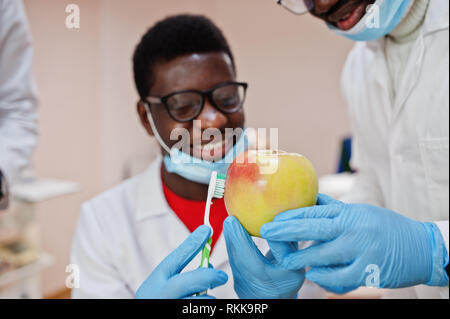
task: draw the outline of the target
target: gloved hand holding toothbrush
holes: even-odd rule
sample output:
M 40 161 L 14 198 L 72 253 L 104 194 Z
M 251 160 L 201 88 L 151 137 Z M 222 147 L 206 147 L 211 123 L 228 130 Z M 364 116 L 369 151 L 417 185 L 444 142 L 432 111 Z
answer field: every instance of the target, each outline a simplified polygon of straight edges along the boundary
M 199 252 L 204 246 L 211 235 L 211 228 L 207 226 L 202 225 L 195 230 L 181 245 L 163 260 L 138 289 L 136 293 L 136 298 L 141 299 L 170 299 L 193 298 L 211 299 L 215 298 L 209 295 L 194 296 L 196 293 L 217 287 L 226 283 L 228 279 L 226 273 L 220 270 L 209 268 L 200 268 L 192 271 L 181 273 L 183 269 Z

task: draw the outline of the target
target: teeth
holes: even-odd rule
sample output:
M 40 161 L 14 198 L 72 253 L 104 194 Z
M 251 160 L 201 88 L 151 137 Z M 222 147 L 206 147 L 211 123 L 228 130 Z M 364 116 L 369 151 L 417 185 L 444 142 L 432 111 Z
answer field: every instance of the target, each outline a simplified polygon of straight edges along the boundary
M 224 141 L 220 141 L 220 142 L 213 143 L 209 143 L 203 146 L 202 149 L 208 151 L 209 151 L 218 147 L 218 146 L 222 146 L 223 142 Z

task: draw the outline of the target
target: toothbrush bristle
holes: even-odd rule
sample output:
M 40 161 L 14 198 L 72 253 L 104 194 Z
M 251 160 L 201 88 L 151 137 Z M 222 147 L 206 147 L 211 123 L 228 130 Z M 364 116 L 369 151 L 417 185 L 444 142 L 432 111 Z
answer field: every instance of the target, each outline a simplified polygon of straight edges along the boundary
M 221 178 L 218 178 L 216 181 L 216 186 L 214 192 L 214 197 L 219 199 L 223 197 L 224 196 L 225 188 L 225 180 Z

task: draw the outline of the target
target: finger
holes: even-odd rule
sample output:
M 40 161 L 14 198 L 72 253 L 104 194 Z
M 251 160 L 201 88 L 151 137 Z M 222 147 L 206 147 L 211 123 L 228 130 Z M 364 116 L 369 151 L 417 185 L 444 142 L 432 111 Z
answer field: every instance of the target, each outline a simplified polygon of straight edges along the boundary
M 226 283 L 228 279 L 228 277 L 225 272 L 216 269 L 202 268 L 198 268 L 198 269 L 176 275 L 169 279 L 164 289 L 163 293 L 166 299 L 178 299 L 188 297 L 200 292 L 220 286 Z
M 224 221 L 223 226 L 223 231 L 226 242 L 227 250 L 229 257 L 230 261 L 233 265 L 242 266 L 256 262 L 259 263 L 265 259 L 253 241 L 250 236 L 235 217 L 231 216 Z
M 296 252 L 298 248 L 298 244 L 295 242 L 286 242 L 268 241 L 268 244 L 270 248 L 269 252 L 277 264 L 281 264 L 283 262 L 284 258 L 291 254 L 292 253 Z M 271 259 L 267 254 L 266 258 Z
M 211 233 L 211 228 L 207 226 L 203 225 L 195 230 L 192 234 L 190 234 L 186 240 L 160 263 L 155 271 L 162 271 L 166 278 L 168 278 L 182 271 L 185 266 L 196 256 L 203 247 L 209 238 Z
M 343 240 L 338 238 L 338 239 L 329 242 L 311 246 L 292 253 L 285 257 L 283 261 L 283 266 L 288 269 L 293 270 L 301 269 L 307 267 L 323 267 L 332 265 L 336 266 L 343 265 L 347 265 L 352 263 L 356 257 L 358 252 L 355 245 L 347 243 Z
M 353 263 L 352 265 L 340 267 L 327 267 L 313 268 L 306 273 L 306 279 L 307 279 L 330 291 L 341 294 L 351 291 L 358 288 L 360 286 L 358 280 L 355 280 L 355 268 Z
M 316 218 L 334 218 L 338 216 L 344 208 L 344 204 L 329 204 L 331 205 L 313 206 L 291 210 L 283 212 L 276 216 L 273 221 L 275 222 L 295 219 Z
M 332 240 L 342 233 L 341 227 L 331 219 L 303 219 L 299 220 L 292 220 L 280 222 L 274 222 L 263 225 L 260 230 L 260 233 L 263 238 L 273 241 L 307 241 L 311 240 L 325 242 Z
M 336 200 L 329 196 L 325 194 L 320 193 L 318 194 L 317 205 L 324 205 L 339 204 L 343 204 L 343 202 Z

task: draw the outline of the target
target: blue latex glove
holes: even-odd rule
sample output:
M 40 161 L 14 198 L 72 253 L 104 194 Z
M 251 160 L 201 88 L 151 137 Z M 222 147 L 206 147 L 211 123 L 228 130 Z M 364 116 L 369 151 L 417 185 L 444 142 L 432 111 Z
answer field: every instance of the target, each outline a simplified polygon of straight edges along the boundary
M 224 236 L 226 240 L 227 249 L 230 263 L 234 279 L 234 288 L 238 296 L 243 299 L 256 299 L 295 298 L 304 281 L 304 270 L 288 270 L 282 267 L 277 261 L 281 262 L 283 257 L 292 252 L 296 251 L 298 245 L 291 243 L 269 243 L 271 250 L 266 257 L 261 253 L 247 232 L 235 217 L 229 217 L 224 221 L 223 228 Z
M 187 298 L 191 297 L 196 293 L 223 285 L 227 282 L 228 276 L 223 271 L 210 268 L 201 268 L 184 273 L 180 273 L 183 269 L 199 252 L 203 247 L 209 238 L 211 233 L 210 227 L 202 225 L 198 228 L 175 250 L 162 261 L 140 287 L 136 293 L 136 298 L 143 299 L 174 299 Z M 202 298 L 211 299 L 214 297 L 207 295 L 192 297 L 194 298 Z
M 379 288 L 398 288 L 422 284 L 437 286 L 448 286 L 449 280 L 444 268 L 448 263 L 448 254 L 441 234 L 435 223 L 422 223 L 403 216 L 387 209 L 363 204 L 345 204 L 320 193 L 317 206 L 284 212 L 276 217 L 273 222 L 263 225 L 260 230 L 261 236 L 269 240 L 282 241 L 316 241 L 315 245 L 290 254 L 284 258 L 283 265 L 288 269 L 300 269 L 308 266 L 313 267 L 306 274 L 306 278 L 333 292 L 345 293 L 361 286 L 377 286 L 376 269 L 371 264 L 379 268 Z

